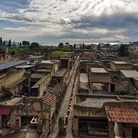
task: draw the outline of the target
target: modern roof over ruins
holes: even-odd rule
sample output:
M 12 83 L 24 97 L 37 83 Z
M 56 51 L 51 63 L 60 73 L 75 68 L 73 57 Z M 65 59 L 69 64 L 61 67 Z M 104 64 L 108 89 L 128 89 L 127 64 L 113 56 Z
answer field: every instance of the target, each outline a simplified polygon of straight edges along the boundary
M 107 73 L 107 71 L 103 68 L 91 68 L 91 72 L 94 73 Z
M 27 61 L 25 61 L 21 60 L 21 61 L 14 62 L 10 62 L 6 63 L 0 65 L 0 70 L 8 69 L 9 68 L 19 65 L 27 63 Z
M 132 78 L 135 77 L 133 78 L 138 77 L 138 72 L 135 70 L 120 70 L 123 74 L 123 75 L 128 78 Z

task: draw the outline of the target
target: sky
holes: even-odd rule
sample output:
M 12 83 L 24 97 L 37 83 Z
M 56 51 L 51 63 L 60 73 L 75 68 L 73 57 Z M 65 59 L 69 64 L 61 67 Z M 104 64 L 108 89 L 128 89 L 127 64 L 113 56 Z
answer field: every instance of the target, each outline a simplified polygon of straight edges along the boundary
M 138 4 L 138 0 L 0 0 L 0 36 L 5 40 L 22 41 L 24 40 L 32 42 L 37 42 L 43 45 L 57 45 L 61 42 L 65 43 L 67 42 L 72 43 L 88 43 L 109 42 L 119 40 L 122 42 L 127 42 L 138 41 L 138 10 L 137 6 Z

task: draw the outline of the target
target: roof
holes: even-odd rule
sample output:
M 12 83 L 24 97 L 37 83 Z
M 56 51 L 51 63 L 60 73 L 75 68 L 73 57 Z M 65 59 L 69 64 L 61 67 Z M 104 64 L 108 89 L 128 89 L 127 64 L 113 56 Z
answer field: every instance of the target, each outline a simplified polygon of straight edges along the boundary
M 54 62 L 49 60 L 43 60 L 39 63 L 42 64 L 40 63 L 49 64 L 54 64 Z
M 12 106 L 15 105 L 21 101 L 22 97 L 17 97 L 7 100 L 4 101 L 0 103 L 2 105 Z
M 43 101 L 48 105 L 51 107 L 56 101 L 56 96 L 54 94 L 50 93 L 46 93 L 46 95 L 44 97 Z
M 27 69 L 25 68 L 31 68 L 35 66 L 36 65 L 30 65 L 32 64 L 28 65 L 23 65 L 15 66 L 15 68 L 18 68 L 16 69 L 21 68 Z
M 88 97 L 83 101 L 82 102 L 75 104 L 77 105 L 85 107 L 93 107 L 91 108 L 95 107 L 102 108 L 103 104 L 107 102 L 112 102 L 119 101 L 115 98 L 113 97 L 107 98 L 109 97 Z
M 61 77 L 65 75 L 67 69 L 63 68 L 59 70 L 52 76 L 54 76 Z
M 31 75 L 31 78 L 42 78 L 46 76 L 46 74 L 42 73 L 35 73 Z
M 106 105 L 105 108 L 106 114 L 109 122 L 110 121 L 116 122 L 129 123 L 138 123 L 138 107 L 126 105 L 121 105 L 122 104 L 118 105 Z
M 91 68 L 91 72 L 96 73 L 107 73 L 107 71 L 103 68 Z
M 135 70 L 120 70 L 124 75 L 125 77 L 129 78 L 133 78 L 138 77 L 138 72 Z
M 10 111 L 11 113 L 12 108 L 10 107 L 0 107 L 0 115 L 9 115 Z
M 31 56 L 28 58 L 35 59 L 42 58 L 44 56 Z
M 25 61 L 24 61 L 20 60 L 22 61 L 12 62 L 7 63 L 3 64 L 0 64 L 0 70 L 2 70 L 10 68 L 24 63 L 28 63 Z
M 80 82 L 88 82 L 88 77 L 87 73 L 81 73 L 80 76 Z
M 112 61 L 113 63 L 118 64 L 129 64 L 127 62 L 123 61 Z

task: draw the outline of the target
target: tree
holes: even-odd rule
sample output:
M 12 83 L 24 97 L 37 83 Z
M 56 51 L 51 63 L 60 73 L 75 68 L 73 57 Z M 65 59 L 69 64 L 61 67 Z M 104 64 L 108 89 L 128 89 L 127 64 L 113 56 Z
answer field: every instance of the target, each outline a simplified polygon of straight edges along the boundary
M 8 46 L 11 47 L 11 38 L 8 43 Z
M 13 46 L 16 46 L 16 42 L 14 40 L 13 42 Z
M 129 54 L 128 49 L 128 45 L 123 44 L 123 46 L 122 44 L 119 50 L 119 55 L 123 57 L 126 56 L 130 55 Z
M 30 45 L 29 41 L 22 41 L 22 44 L 25 46 L 29 46 Z
M 59 43 L 58 48 L 64 48 L 64 44 L 63 43 Z
M 29 47 L 30 50 L 37 51 L 39 48 L 39 44 L 36 42 L 35 42 L 31 43 L 31 45 Z
M 2 46 L 2 37 L 0 37 L 0 46 Z
M 7 45 L 6 44 L 5 40 L 4 42 L 3 40 L 3 46 Z
M 45 59 L 48 59 L 49 53 L 49 52 L 48 48 L 45 48 L 42 53 L 44 55 Z
M 20 48 L 22 45 L 21 41 L 19 44 Z
M 66 54 L 62 51 L 54 51 L 53 53 L 52 51 L 51 58 L 57 59 L 66 57 Z

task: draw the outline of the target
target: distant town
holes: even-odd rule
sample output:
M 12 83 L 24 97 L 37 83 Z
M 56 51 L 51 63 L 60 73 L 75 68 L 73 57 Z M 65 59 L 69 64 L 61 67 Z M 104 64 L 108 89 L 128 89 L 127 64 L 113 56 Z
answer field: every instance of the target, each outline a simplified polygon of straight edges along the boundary
M 31 42 L 24 40 L 21 42 L 17 42 L 10 40 L 4 40 L 0 36 L 0 137 L 5 138 L 138 138 L 138 42 L 124 43 L 119 42 L 113 44 L 109 43 L 96 43 L 86 44 L 82 42 L 78 44 L 69 42 L 65 43 L 61 42 L 56 46 L 43 46 L 36 42 Z

